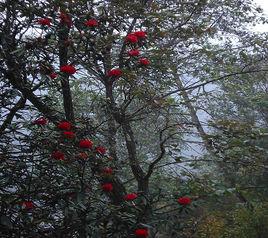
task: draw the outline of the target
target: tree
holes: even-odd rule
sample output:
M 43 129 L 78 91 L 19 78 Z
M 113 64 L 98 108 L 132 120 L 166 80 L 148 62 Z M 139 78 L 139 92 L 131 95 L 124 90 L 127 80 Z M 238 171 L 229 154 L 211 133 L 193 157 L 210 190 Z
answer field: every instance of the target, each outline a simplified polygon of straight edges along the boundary
M 170 2 L 164 1 L 70 1 L 66 2 L 58 1 L 7 1 L 1 4 L 1 82 L 3 117 L 1 128 L 1 167 L 6 171 L 2 173 L 1 212 L 2 235 L 8 237 L 16 236 L 23 237 L 64 237 L 148 237 L 148 228 L 152 237 L 165 232 L 168 237 L 178 237 L 191 199 L 177 204 L 177 198 L 192 193 L 190 189 L 177 188 L 177 180 L 165 191 L 162 186 L 170 183 L 166 181 L 175 176 L 166 166 L 178 158 L 184 132 L 189 132 L 192 125 L 196 125 L 198 118 L 193 119 L 195 110 L 190 103 L 186 104 L 192 115 L 186 116 L 180 100 L 175 94 L 183 91 L 183 99 L 189 101 L 188 91 L 236 74 L 246 74 L 265 69 L 254 69 L 251 65 L 245 70 L 233 65 L 232 56 L 228 57 L 227 64 L 223 68 L 218 60 L 234 46 L 218 45 L 211 47 L 211 37 L 231 33 L 244 39 L 249 36 L 246 29 L 236 27 L 252 21 L 260 21 L 257 8 L 249 1 L 226 1 L 224 5 L 217 1 Z M 181 214 L 179 222 L 174 222 L 172 231 L 156 229 L 167 214 L 175 219 Z M 194 77 L 201 81 L 189 86 L 184 86 L 179 77 Z

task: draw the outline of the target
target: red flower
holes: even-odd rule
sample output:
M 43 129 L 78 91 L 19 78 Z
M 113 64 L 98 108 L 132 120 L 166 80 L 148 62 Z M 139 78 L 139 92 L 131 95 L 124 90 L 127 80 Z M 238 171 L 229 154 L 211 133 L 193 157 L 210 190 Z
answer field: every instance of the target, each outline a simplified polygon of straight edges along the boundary
M 126 37 L 126 41 L 130 43 L 137 43 L 138 41 L 138 37 L 132 33 L 128 34 Z
M 191 199 L 189 197 L 185 196 L 183 197 L 181 197 L 177 200 L 179 204 L 185 206 L 185 205 L 189 205 L 191 203 Z
M 87 159 L 88 157 L 87 153 L 86 153 L 82 152 L 84 153 L 79 153 L 78 157 L 79 155 L 79 158 L 83 159 Z
M 43 19 L 38 19 L 38 24 L 45 26 L 45 25 L 50 26 L 51 24 L 51 20 L 48 18 L 41 18 Z
M 48 123 L 47 119 L 43 118 L 45 117 L 41 117 L 37 119 L 33 122 L 33 124 L 40 125 L 46 125 Z
M 113 189 L 113 185 L 110 183 L 106 183 L 102 185 L 102 190 L 106 192 L 111 192 Z
M 31 201 L 23 201 L 22 204 L 22 208 L 28 210 L 33 209 L 35 206 L 33 202 Z
M 143 31 L 137 31 L 132 33 L 134 34 L 134 35 L 139 38 L 146 38 L 147 36 L 147 32 Z
M 72 25 L 72 21 L 70 16 L 63 12 L 61 12 L 59 18 L 60 16 L 60 22 L 61 24 L 65 24 L 70 28 Z
M 125 201 L 130 201 L 134 200 L 139 196 L 135 193 L 132 193 L 125 195 L 124 198 Z
M 94 27 L 98 26 L 98 24 L 97 20 L 93 19 L 89 19 L 91 20 L 87 20 L 85 23 L 86 26 L 90 27 Z
M 107 167 L 102 170 L 105 175 L 112 175 L 113 173 L 113 169 L 109 167 Z
M 49 74 L 49 77 L 52 79 L 58 78 L 56 77 L 58 76 L 57 73 L 53 72 Z
M 114 69 L 111 69 L 108 73 L 107 75 L 110 77 L 120 77 L 122 75 L 122 71 L 118 68 Z
M 106 148 L 102 146 L 99 146 L 95 148 L 95 151 L 100 154 L 103 155 L 106 153 Z
M 60 151 L 54 151 L 54 153 L 53 151 L 51 156 L 53 159 L 60 160 L 64 160 L 65 159 L 64 156 L 65 156 L 64 153 L 63 153 Z
M 60 67 L 60 71 L 68 74 L 74 74 L 76 72 L 76 68 L 74 66 L 70 65 L 64 65 Z
M 70 122 L 66 121 L 61 121 L 57 126 L 57 128 L 63 130 L 68 130 L 66 131 L 71 130 L 72 124 Z
M 139 58 L 139 63 L 144 66 L 146 66 L 150 64 L 150 61 L 146 58 L 141 58 L 140 60 Z
M 140 52 L 139 50 L 135 49 L 128 51 L 128 55 L 131 56 L 139 56 Z
M 88 149 L 92 149 L 93 145 L 93 142 L 91 140 L 87 139 L 82 139 L 81 141 L 80 139 L 79 146 L 81 148 Z
M 148 237 L 149 233 L 148 234 L 148 229 L 136 229 L 135 232 L 136 237 L 143 238 L 144 238 Z
M 71 131 L 64 131 L 63 134 L 65 138 L 70 139 L 71 139 L 75 138 L 75 133 Z

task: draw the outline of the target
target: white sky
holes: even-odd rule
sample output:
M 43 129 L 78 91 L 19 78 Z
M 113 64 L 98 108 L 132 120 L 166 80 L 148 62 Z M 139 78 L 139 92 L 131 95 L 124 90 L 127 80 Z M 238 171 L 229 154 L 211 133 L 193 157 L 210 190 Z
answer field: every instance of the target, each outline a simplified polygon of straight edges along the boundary
M 255 2 L 264 10 L 265 16 L 266 14 L 268 18 L 268 0 L 254 0 L 254 2 Z M 255 27 L 256 32 L 257 31 L 264 32 L 268 32 L 268 24 L 264 24 L 266 25 L 259 25 Z
M 261 6 L 262 6 L 262 7 L 265 11 L 265 8 L 267 13 L 268 9 L 268 1 L 266 0 L 254 0 L 255 2 Z

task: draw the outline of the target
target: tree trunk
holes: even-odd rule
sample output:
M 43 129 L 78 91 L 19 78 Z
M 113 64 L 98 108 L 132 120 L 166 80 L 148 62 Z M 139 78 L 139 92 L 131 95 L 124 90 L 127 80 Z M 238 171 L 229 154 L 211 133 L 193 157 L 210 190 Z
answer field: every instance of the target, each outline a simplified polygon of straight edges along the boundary
M 213 156 L 216 156 L 211 142 L 202 125 L 197 115 L 197 113 L 194 107 L 191 102 L 190 98 L 186 90 L 183 90 L 183 85 L 178 75 L 176 75 L 177 81 L 177 85 L 180 90 L 182 97 L 187 108 L 189 110 L 191 119 L 199 134 L 204 143 L 205 149 L 206 147 L 207 152 Z M 230 186 L 235 187 L 236 183 L 236 181 L 230 178 L 228 168 L 226 171 L 226 167 L 223 160 L 223 162 L 218 162 L 218 166 L 221 171 L 223 172 L 225 181 L 226 181 Z M 237 191 L 236 190 L 235 194 L 239 201 L 243 203 L 247 203 L 248 201 L 247 200 L 241 192 Z
M 67 120 L 73 122 L 75 121 L 74 114 L 73 104 L 72 95 L 69 83 L 69 76 L 65 74 L 65 75 L 61 77 L 61 82 L 63 98 L 63 102 L 64 106 L 65 116 Z M 68 48 L 66 45 L 66 41 L 68 40 L 69 32 L 69 28 L 63 24 L 60 25 L 62 25 L 62 29 L 61 30 L 60 29 L 58 34 L 59 38 L 59 52 L 60 66 L 62 66 L 68 64 Z

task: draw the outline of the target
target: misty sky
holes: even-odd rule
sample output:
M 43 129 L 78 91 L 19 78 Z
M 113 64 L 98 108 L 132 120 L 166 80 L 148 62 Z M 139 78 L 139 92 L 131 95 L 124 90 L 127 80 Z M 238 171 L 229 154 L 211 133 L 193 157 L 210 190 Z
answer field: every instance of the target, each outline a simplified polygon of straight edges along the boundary
M 264 12 L 268 17 L 268 0 L 254 0 L 264 11 Z M 254 28 L 258 31 L 264 32 L 268 32 L 268 24 L 264 24 L 266 25 L 259 25 Z

